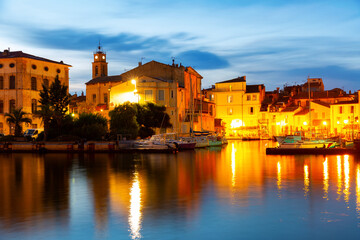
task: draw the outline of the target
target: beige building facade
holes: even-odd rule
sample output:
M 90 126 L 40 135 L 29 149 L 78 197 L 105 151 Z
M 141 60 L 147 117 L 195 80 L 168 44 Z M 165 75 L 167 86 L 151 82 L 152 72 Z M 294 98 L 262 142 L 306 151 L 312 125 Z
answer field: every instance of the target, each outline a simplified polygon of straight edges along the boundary
M 32 124 L 23 125 L 23 130 L 30 128 L 37 128 L 41 129 L 43 127 L 40 119 L 33 114 L 37 111 L 39 105 L 38 101 L 40 98 L 39 93 L 43 85 L 48 86 L 54 81 L 57 75 L 62 84 L 69 86 L 69 68 L 71 66 L 62 62 L 58 62 L 17 51 L 4 50 L 3 52 L 0 52 L 0 132 L 6 134 L 13 134 L 14 132 L 13 126 L 9 126 L 6 122 L 5 113 L 11 113 L 13 109 L 22 108 L 24 112 L 29 113 L 28 117 L 32 118 Z

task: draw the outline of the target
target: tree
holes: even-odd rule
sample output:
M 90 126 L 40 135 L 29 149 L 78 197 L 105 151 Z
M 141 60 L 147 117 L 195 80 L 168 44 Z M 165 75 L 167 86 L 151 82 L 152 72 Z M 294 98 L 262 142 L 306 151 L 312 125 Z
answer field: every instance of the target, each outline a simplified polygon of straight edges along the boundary
M 6 112 L 5 117 L 7 117 L 6 121 L 10 124 L 14 124 L 15 128 L 15 136 L 21 136 L 22 134 L 22 123 L 31 123 L 32 121 L 31 119 L 25 116 L 27 113 L 21 110 L 23 109 L 21 108 L 17 109 L 15 109 L 11 112 L 13 113 L 7 113 Z
M 57 75 L 54 82 L 53 82 L 48 89 L 43 83 L 43 88 L 40 92 L 40 99 L 39 101 L 41 105 L 41 110 L 37 113 L 42 119 L 44 126 L 44 140 L 46 140 L 47 136 L 52 124 L 50 122 L 55 121 L 57 128 L 57 135 L 61 134 L 62 123 L 66 116 L 66 112 L 68 111 L 68 106 L 70 102 L 70 96 L 68 93 L 68 87 L 60 82 L 58 75 Z
M 109 112 L 110 120 L 110 129 L 112 133 L 117 134 L 123 134 L 132 138 L 136 138 L 137 134 L 138 134 L 139 126 L 136 120 L 136 110 L 134 106 L 134 105 L 129 102 L 117 106 L 112 110 Z
M 170 123 L 170 119 L 169 115 L 165 112 L 167 107 L 163 106 L 157 105 L 153 103 L 147 103 L 145 104 L 135 104 L 137 110 L 136 117 L 138 123 L 140 127 L 139 134 L 140 138 L 145 138 L 154 134 L 155 133 L 153 129 L 156 128 L 168 128 L 172 127 L 172 124 Z
M 107 119 L 99 114 L 87 113 L 81 113 L 77 119 L 75 119 L 74 124 L 74 131 L 73 129 L 74 134 L 82 138 L 86 138 L 88 140 L 98 140 L 107 133 Z

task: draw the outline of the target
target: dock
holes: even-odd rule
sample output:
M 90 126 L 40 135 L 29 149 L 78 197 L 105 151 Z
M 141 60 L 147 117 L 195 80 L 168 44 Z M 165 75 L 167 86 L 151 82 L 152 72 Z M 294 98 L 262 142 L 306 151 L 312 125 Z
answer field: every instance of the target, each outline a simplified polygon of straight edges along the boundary
M 354 154 L 359 153 L 359 151 L 353 148 L 302 148 L 295 148 L 291 149 L 279 148 L 266 148 L 266 154 L 269 155 L 337 155 L 350 154 Z

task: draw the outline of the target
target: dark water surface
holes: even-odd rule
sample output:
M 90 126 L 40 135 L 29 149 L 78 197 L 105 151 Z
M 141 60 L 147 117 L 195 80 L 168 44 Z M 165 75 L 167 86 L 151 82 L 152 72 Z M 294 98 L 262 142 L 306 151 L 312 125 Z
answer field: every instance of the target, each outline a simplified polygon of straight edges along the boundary
M 0 154 L 0 239 L 360 239 L 360 160 L 353 156 L 265 156 L 265 145 L 274 143 L 264 141 L 246 142 L 230 141 L 226 147 L 183 152 L 176 154 L 36 154 Z

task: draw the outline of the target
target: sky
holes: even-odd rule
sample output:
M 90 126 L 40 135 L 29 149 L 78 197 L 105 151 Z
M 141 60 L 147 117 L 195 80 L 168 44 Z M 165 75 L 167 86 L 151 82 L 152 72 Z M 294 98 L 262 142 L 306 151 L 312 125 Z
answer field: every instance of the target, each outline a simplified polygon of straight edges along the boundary
M 85 83 L 92 78 L 91 64 L 94 52 L 100 42 L 107 55 L 109 75 L 118 75 L 137 66 L 138 62 L 146 63 L 153 60 L 168 64 L 175 58 L 176 63 L 192 67 L 203 76 L 202 87 L 207 88 L 218 82 L 246 75 L 248 84 L 264 84 L 269 91 L 283 86 L 304 83 L 308 77 L 323 78 L 326 91 L 338 87 L 348 91 L 360 90 L 360 0 L 354 0 L 236 0 L 185 0 L 181 1 L 147 0 L 64 0 L 60 1 L 48 0 L 0 0 L 0 51 L 10 48 L 11 51 L 20 51 L 57 61 L 62 60 L 72 66 L 70 70 L 70 93 L 85 91 Z

